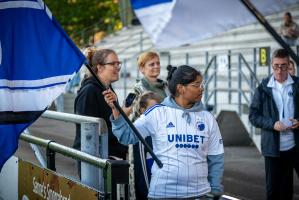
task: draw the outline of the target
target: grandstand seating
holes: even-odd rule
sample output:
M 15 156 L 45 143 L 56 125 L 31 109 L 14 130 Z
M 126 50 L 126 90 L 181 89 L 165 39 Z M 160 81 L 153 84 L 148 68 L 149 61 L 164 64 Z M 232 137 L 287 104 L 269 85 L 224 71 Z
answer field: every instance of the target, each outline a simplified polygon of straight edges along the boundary
M 241 106 L 238 97 L 238 92 L 240 88 L 250 101 L 250 91 L 252 92 L 257 83 L 252 86 L 248 85 L 243 79 L 240 86 L 238 81 L 239 69 L 239 54 L 243 54 L 242 55 L 252 70 L 254 65 L 256 65 L 256 77 L 260 80 L 271 72 L 269 67 L 260 67 L 258 64 L 258 47 L 270 47 L 272 50 L 279 47 L 278 43 L 271 36 L 258 22 L 241 27 L 236 28 L 214 37 L 194 44 L 190 44 L 175 48 L 167 49 L 156 49 L 150 39 L 141 26 L 137 26 L 125 27 L 120 31 L 109 35 L 95 45 L 99 48 L 110 48 L 115 50 L 124 64 L 121 71 L 122 77 L 126 77 L 129 75 L 130 78 L 121 78 L 114 86 L 121 103 L 128 92 L 128 89 L 132 88 L 136 80 L 140 75 L 138 71 L 136 59 L 139 53 L 143 51 L 152 50 L 159 52 L 161 59 L 161 78 L 165 79 L 166 75 L 166 66 L 169 64 L 177 65 L 188 64 L 195 67 L 203 72 L 206 68 L 213 55 L 215 55 L 219 58 L 226 56 L 230 51 L 231 59 L 231 66 L 230 70 L 231 74 L 231 89 L 236 91 L 231 93 L 231 101 L 228 100 L 228 69 L 221 67 L 217 61 L 217 76 L 216 83 L 210 83 L 210 88 L 216 87 L 219 90 L 215 96 L 217 101 L 208 101 L 209 104 L 217 103 L 217 110 L 214 110 L 217 116 L 221 110 L 231 110 L 239 112 L 241 107 L 240 118 L 257 145 L 259 144 L 259 134 L 254 134 L 257 132 L 250 125 L 248 121 L 248 103 L 243 95 L 241 98 Z M 285 11 L 267 16 L 266 18 L 273 28 L 279 32 L 279 28 L 282 22 L 284 12 L 288 11 L 292 13 L 294 20 L 299 24 L 299 3 L 290 7 Z M 249 79 L 250 72 L 242 63 L 242 71 Z M 209 75 L 214 74 L 215 70 L 212 66 L 214 72 L 211 68 Z M 256 57 L 254 61 L 254 48 L 256 48 Z

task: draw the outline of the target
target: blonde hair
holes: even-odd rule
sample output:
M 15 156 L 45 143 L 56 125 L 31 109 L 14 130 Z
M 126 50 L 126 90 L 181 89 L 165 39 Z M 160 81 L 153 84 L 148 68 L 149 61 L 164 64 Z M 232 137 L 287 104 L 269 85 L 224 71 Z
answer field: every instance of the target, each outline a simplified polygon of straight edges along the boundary
M 85 55 L 90 65 L 92 70 L 97 74 L 98 70 L 97 65 L 101 65 L 105 64 L 107 58 L 110 54 L 114 54 L 116 55 L 115 51 L 111 49 L 97 49 L 94 47 L 88 47 L 85 51 Z M 88 71 L 86 74 L 87 77 L 91 77 L 92 76 L 90 72 Z
M 157 58 L 155 57 L 159 58 L 159 56 L 156 52 L 148 51 L 150 52 L 145 52 L 139 55 L 137 61 L 139 68 L 142 67 L 144 67 L 146 63 L 154 58 Z

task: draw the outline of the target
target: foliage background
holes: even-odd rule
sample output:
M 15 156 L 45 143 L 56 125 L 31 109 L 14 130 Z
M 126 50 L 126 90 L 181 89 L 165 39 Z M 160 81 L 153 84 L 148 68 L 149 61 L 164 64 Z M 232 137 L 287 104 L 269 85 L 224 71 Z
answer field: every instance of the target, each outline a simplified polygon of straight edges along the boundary
M 94 34 L 101 31 L 101 35 L 109 33 L 122 28 L 119 11 L 119 5 L 118 0 L 44 0 L 44 1 L 60 24 L 67 33 L 76 44 L 81 47 L 89 45 L 93 43 Z

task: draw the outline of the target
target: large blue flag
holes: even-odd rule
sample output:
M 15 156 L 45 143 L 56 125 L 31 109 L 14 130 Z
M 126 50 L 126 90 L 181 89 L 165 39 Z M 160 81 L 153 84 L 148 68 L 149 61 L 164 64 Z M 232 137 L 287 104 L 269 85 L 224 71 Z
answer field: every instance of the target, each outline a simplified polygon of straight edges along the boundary
M 5 162 L 17 149 L 19 136 L 22 131 L 36 120 L 40 115 L 51 103 L 55 99 L 64 91 L 65 85 L 79 69 L 85 60 L 84 56 L 68 37 L 53 16 L 42 0 L 12 1 L 0 0 L 0 170 Z
M 165 48 L 176 47 L 181 45 L 194 43 L 220 34 L 231 29 L 239 27 L 251 23 L 256 22 L 255 18 L 242 3 L 240 0 L 162 0 L 131 0 L 132 5 L 136 14 L 146 31 L 157 48 Z M 291 5 L 299 2 L 299 0 L 250 0 L 263 15 L 267 15 L 279 12 Z

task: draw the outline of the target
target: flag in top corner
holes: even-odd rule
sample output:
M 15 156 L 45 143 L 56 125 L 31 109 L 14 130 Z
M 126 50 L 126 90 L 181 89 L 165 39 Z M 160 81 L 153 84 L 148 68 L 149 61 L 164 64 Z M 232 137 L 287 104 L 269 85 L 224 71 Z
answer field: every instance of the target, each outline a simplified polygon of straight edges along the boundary
M 257 22 L 256 18 L 251 13 L 241 1 L 237 0 L 131 0 L 132 6 L 146 33 L 148 34 L 156 48 L 163 49 L 171 48 L 189 44 L 193 44 L 219 35 L 231 29 Z M 251 0 L 252 4 L 264 15 L 276 14 L 283 11 L 292 5 L 298 4 L 299 0 Z M 234 39 L 228 38 L 228 42 Z M 205 46 L 210 43 L 204 43 Z
M 0 101 L 0 171 L 6 161 L 17 149 L 19 137 L 23 130 L 33 123 L 51 103 L 55 99 L 63 92 L 66 84 L 79 69 L 85 60 L 85 57 L 69 38 L 52 15 L 51 11 L 47 7 L 42 0 L 0 0 Z

